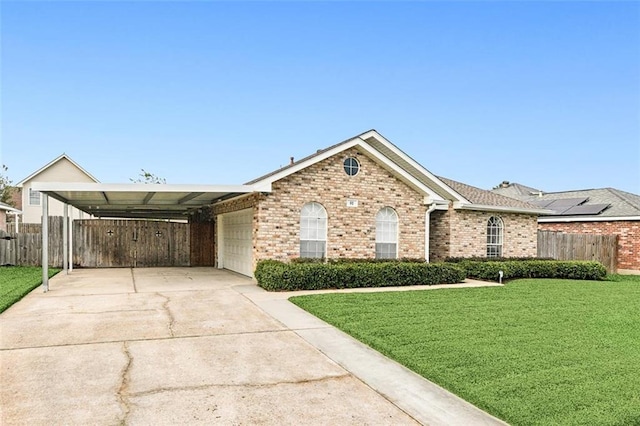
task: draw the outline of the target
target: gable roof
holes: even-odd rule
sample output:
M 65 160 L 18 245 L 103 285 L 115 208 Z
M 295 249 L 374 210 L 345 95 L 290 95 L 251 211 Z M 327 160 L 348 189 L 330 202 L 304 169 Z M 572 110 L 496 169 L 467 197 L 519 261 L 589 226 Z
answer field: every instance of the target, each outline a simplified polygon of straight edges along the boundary
M 100 182 L 82 167 L 72 159 L 65 153 L 64 153 L 59 156 L 45 165 L 28 176 L 15 185 L 18 187 L 22 187 L 24 183 L 33 179 L 33 178 L 60 161 L 65 159 L 72 163 L 76 167 L 83 173 L 96 183 Z
M 442 182 L 438 178 L 407 155 L 373 129 L 324 149 L 319 150 L 315 153 L 272 172 L 246 183 L 246 185 L 264 186 L 270 189 L 271 184 L 290 175 L 355 146 L 361 149 L 373 160 L 381 166 L 388 170 L 405 183 L 422 193 L 432 202 L 444 202 L 451 199 L 468 201 L 459 194 Z
M 246 184 L 270 190 L 273 183 L 303 169 L 353 147 L 357 147 L 378 164 L 392 173 L 399 179 L 425 196 L 425 203 L 434 203 L 447 206 L 450 200 L 454 202 L 454 208 L 485 210 L 510 211 L 532 214 L 543 214 L 549 212 L 534 205 L 497 195 L 487 191 L 434 175 L 375 130 L 368 131 L 317 152 L 300 160 L 251 181 Z
M 541 210 L 540 207 L 524 201 L 502 195 L 475 187 L 443 177 L 438 177 L 449 186 L 453 188 L 459 193 L 463 194 L 472 204 L 490 206 L 519 209 L 524 209 Z
M 548 205 L 550 209 L 554 209 L 552 202 L 561 200 L 574 201 L 556 209 L 555 213 L 539 220 L 544 221 L 556 221 L 560 219 L 567 221 L 605 220 L 609 218 L 629 218 L 640 219 L 640 195 L 627 192 L 612 188 L 598 188 L 592 189 L 565 191 L 546 193 L 541 191 L 517 196 L 520 200 L 539 205 Z M 579 209 L 572 210 L 570 204 L 576 204 L 589 214 L 571 214 Z M 500 188 L 491 192 L 503 193 Z

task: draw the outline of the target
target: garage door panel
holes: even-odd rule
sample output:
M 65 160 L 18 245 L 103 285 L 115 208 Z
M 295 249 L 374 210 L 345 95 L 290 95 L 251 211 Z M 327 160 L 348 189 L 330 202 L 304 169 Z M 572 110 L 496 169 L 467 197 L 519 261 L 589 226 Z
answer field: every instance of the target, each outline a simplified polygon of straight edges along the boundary
M 253 209 L 248 209 L 239 212 L 235 212 L 222 215 L 222 221 L 223 225 L 222 234 L 223 253 L 222 266 L 227 269 L 249 276 L 253 276 L 252 262 L 253 246 L 253 237 L 252 233 L 253 227 Z

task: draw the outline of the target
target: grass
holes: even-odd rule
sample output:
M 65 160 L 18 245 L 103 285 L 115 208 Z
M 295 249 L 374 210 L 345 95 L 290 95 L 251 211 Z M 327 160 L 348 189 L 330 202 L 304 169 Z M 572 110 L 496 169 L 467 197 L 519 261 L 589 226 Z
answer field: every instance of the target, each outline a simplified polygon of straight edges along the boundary
M 0 267 L 0 313 L 3 312 L 35 288 L 42 284 L 42 269 L 39 267 L 30 267 L 12 266 L 10 267 Z M 60 269 L 49 268 L 49 278 L 58 273 Z
M 610 281 L 601 282 L 585 281 L 526 279 L 510 282 L 504 287 L 469 288 L 401 292 L 334 294 L 293 297 L 291 301 L 421 375 L 494 415 L 514 425 L 639 425 L 640 418 L 640 276 L 612 276 Z

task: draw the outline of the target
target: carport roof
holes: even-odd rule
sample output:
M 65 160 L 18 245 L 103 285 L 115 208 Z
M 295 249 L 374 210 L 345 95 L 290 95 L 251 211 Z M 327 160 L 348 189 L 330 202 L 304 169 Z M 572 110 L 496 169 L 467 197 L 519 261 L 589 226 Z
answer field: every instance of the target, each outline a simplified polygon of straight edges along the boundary
M 189 211 L 213 204 L 217 201 L 258 191 L 254 185 L 194 185 L 172 184 L 113 184 L 91 183 L 51 182 L 34 182 L 31 188 L 97 217 L 169 219 L 185 219 Z M 265 192 L 264 188 L 260 188 L 260 192 Z

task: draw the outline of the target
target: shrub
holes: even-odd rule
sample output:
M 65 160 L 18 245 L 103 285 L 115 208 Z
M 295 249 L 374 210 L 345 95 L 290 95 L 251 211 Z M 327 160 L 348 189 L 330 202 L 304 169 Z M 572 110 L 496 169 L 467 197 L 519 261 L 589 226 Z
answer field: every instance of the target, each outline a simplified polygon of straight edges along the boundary
M 459 260 L 456 264 L 465 270 L 467 277 L 484 280 L 494 281 L 498 281 L 499 271 L 503 271 L 503 280 L 521 278 L 547 278 L 593 280 L 604 280 L 607 274 L 606 269 L 603 265 L 598 262 L 590 261 L 568 261 L 546 260 L 520 260 L 488 261 L 484 260 Z
M 376 262 L 352 261 L 342 261 L 334 263 L 304 262 L 296 262 L 288 263 L 272 260 L 259 261 L 254 275 L 260 286 L 270 291 L 312 290 L 319 289 L 342 288 L 377 287 L 395 286 L 428 285 L 462 282 L 465 278 L 464 270 L 453 264 L 437 264 L 397 261 Z

